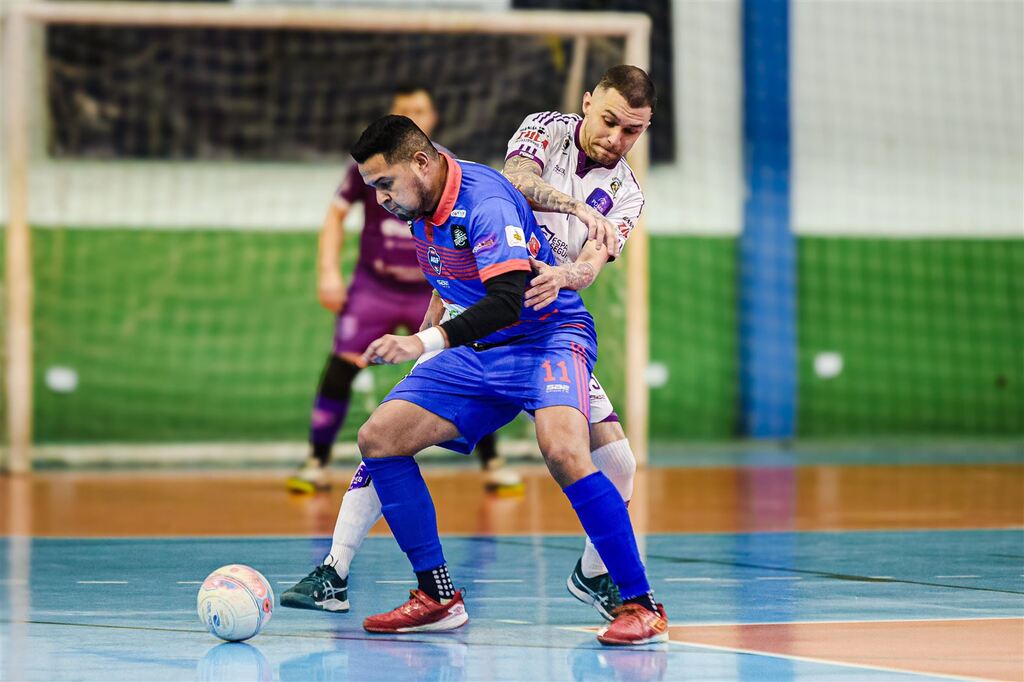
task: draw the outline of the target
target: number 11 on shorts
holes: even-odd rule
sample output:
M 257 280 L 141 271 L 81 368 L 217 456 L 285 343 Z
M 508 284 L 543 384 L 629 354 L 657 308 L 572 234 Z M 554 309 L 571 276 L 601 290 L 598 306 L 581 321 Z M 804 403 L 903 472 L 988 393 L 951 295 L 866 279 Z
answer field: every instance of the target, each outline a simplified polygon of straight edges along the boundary
M 545 372 L 544 382 L 546 383 L 555 381 L 555 377 L 552 371 L 552 364 L 548 359 L 540 363 Z M 567 383 L 569 382 L 569 376 L 568 376 L 566 363 L 564 360 L 556 362 L 556 365 L 561 371 L 560 381 Z

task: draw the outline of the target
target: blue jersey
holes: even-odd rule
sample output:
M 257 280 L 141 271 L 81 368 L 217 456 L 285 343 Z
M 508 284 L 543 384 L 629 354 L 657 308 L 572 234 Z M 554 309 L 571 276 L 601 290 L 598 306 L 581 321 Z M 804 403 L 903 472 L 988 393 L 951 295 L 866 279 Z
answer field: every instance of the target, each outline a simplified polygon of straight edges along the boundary
M 438 293 L 452 316 L 458 315 L 485 296 L 484 282 L 490 278 L 511 271 L 530 271 L 529 257 L 533 257 L 550 265 L 557 265 L 553 253 L 525 197 L 500 173 L 486 166 L 470 162 L 458 162 L 447 156 L 448 178 L 438 207 L 432 217 L 414 222 L 412 230 L 416 243 L 419 264 L 427 279 Z M 519 321 L 478 341 L 486 344 L 499 343 L 514 338 L 547 333 L 565 325 L 579 326 L 593 330 L 593 321 L 577 292 L 563 289 L 555 301 L 539 311 L 524 307 Z

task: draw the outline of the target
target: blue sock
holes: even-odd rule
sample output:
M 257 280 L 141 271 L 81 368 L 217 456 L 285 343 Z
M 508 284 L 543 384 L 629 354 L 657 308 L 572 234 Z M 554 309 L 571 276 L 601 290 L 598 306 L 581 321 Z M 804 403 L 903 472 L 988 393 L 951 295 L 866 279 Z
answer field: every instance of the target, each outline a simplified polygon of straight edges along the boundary
M 383 513 L 399 546 L 407 555 L 415 571 L 428 571 L 437 568 L 445 563 L 437 528 L 436 513 L 429 491 L 423 479 L 417 462 L 410 455 L 381 458 L 365 458 L 363 462 L 371 477 L 382 506 Z
M 628 512 L 620 494 L 603 473 L 596 472 L 571 484 L 563 489 L 577 514 L 585 531 L 590 538 L 608 569 L 610 576 L 619 588 L 623 601 L 647 593 L 650 588 L 639 553 Z

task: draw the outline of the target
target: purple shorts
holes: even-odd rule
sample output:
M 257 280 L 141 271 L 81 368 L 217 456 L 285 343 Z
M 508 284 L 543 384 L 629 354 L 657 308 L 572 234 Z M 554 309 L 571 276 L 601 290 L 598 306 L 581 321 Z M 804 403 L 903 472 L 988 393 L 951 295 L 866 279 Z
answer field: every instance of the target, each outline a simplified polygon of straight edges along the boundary
M 357 278 L 348 291 L 348 298 L 344 308 L 337 318 L 333 347 L 333 354 L 343 357 L 360 356 L 371 342 L 384 335 L 393 332 L 399 327 L 404 327 L 414 334 L 419 329 L 431 298 L 431 289 L 400 291 Z

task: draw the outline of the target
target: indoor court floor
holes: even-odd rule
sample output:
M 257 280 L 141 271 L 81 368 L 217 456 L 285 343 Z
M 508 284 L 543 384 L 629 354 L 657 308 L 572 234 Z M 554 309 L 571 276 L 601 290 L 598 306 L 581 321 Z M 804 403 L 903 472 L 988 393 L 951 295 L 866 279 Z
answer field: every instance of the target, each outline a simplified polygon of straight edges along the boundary
M 425 467 L 455 584 L 465 587 L 470 623 L 455 633 L 376 637 L 360 629 L 363 616 L 397 606 L 414 583 L 412 570 L 381 522 L 355 561 L 350 586 L 351 613 L 342 615 L 277 608 L 263 632 L 245 644 L 224 644 L 204 631 L 195 613 L 195 593 L 202 578 L 222 564 L 247 563 L 264 573 L 278 593 L 301 578 L 323 556 L 351 464 L 337 466 L 335 490 L 316 497 L 290 497 L 283 489 L 284 471 L 42 471 L 30 477 L 0 477 L 4 534 L 0 544 L 0 678 L 7 680 L 826 680 L 1024 679 L 1024 453 L 1015 448 L 983 453 L 899 456 L 747 454 L 699 459 L 663 457 L 639 475 L 631 509 L 657 599 L 664 602 L 671 622 L 671 643 L 628 650 L 604 648 L 594 638 L 599 616 L 569 596 L 564 583 L 583 545 L 576 519 L 564 497 L 540 465 L 523 466 L 527 489 L 520 498 L 484 495 L 477 472 L 468 465 L 431 464 Z

